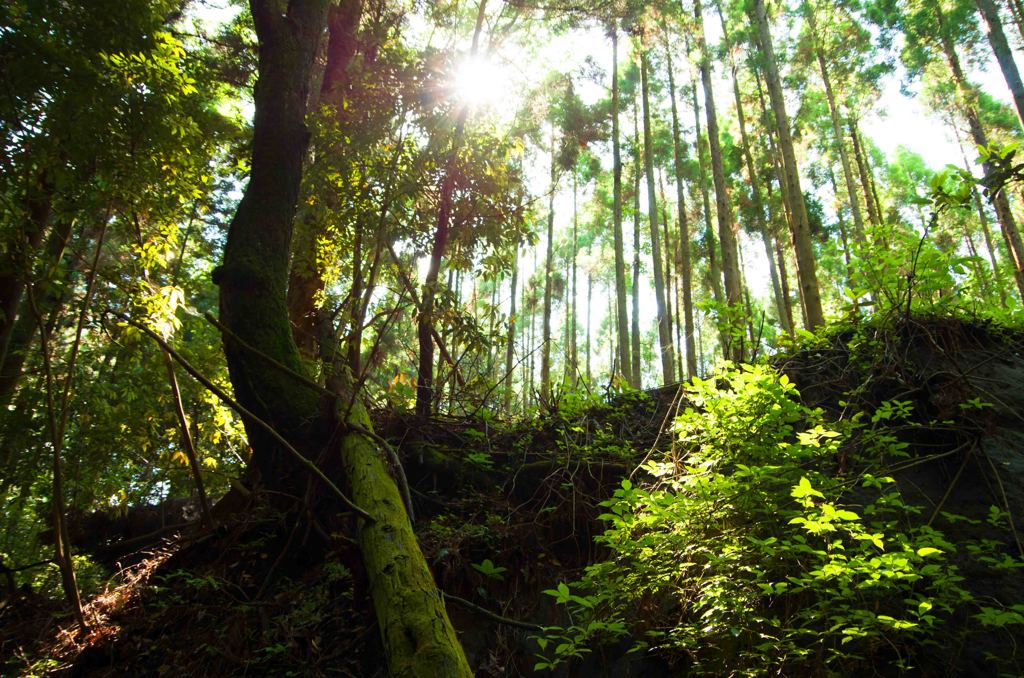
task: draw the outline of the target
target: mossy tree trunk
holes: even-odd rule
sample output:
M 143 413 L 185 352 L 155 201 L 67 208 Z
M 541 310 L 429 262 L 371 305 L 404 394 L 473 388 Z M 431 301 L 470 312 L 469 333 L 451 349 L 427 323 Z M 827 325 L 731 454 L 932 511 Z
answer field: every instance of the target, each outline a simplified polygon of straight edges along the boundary
M 472 675 L 415 538 L 398 491 L 382 455 L 370 437 L 354 428 L 369 430 L 369 422 L 344 369 L 327 384 L 343 397 L 329 399 L 296 376 L 306 372 L 291 330 L 286 293 L 293 225 L 309 134 L 305 126 L 308 89 L 317 45 L 325 30 L 329 0 L 292 0 L 283 14 L 279 3 L 268 0 L 252 0 L 251 6 L 259 44 L 259 76 L 254 93 L 253 151 L 250 180 L 230 227 L 222 265 L 214 275 L 220 287 L 220 317 L 227 329 L 224 346 L 233 387 L 239 403 L 269 424 L 299 452 L 310 458 L 330 443 L 330 434 L 346 423 L 350 425 L 338 448 L 350 494 L 373 518 L 359 524 L 359 541 L 386 654 L 389 673 L 395 676 L 468 676 Z M 252 421 L 245 421 L 252 451 L 252 464 L 263 487 L 280 495 L 301 495 L 309 476 L 275 437 Z M 345 422 L 339 422 L 339 403 L 352 403 Z

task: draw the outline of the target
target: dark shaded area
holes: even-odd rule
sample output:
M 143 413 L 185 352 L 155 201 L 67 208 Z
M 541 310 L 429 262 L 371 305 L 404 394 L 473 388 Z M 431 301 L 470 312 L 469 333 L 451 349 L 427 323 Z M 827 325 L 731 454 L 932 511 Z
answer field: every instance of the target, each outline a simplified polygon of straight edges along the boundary
M 169 538 L 152 524 L 183 507 L 141 507 L 119 517 L 76 516 L 72 528 L 78 546 L 109 563 L 113 557 L 136 564 L 112 580 L 111 591 L 90 603 L 90 613 L 98 622 L 86 638 L 60 635 L 60 607 L 32 593 L 8 595 L 0 609 L 0 637 L 6 672 L 25 672 L 28 657 L 46 657 L 64 675 L 287 675 L 384 676 L 383 656 L 349 516 L 334 510 L 282 515 L 269 508 L 238 510 L 210 534 L 191 527 Z M 474 671 L 480 676 L 530 675 L 537 649 L 530 630 L 497 621 L 482 612 L 536 624 L 564 624 L 563 611 L 542 591 L 576 578 L 585 566 L 604 557 L 592 540 L 602 529 L 599 506 L 653 447 L 668 448 L 671 436 L 659 432 L 679 405 L 677 386 L 641 394 L 617 395 L 608 404 L 553 411 L 533 421 L 511 424 L 484 418 L 420 419 L 407 412 L 377 412 L 375 429 L 398 450 L 408 477 L 422 549 L 442 590 L 471 604 L 449 600 L 448 609 Z M 1005 528 L 988 523 L 992 506 L 1007 509 L 1019 527 L 1024 493 L 1024 334 L 979 322 L 916 319 L 893 326 L 854 327 L 838 331 L 817 346 L 776 358 L 776 365 L 797 384 L 806 403 L 835 419 L 875 410 L 886 401 L 905 401 L 913 405 L 896 434 L 907 446 L 894 474 L 907 501 L 921 506 L 920 522 L 932 521 L 952 543 L 985 537 L 999 542 L 995 551 L 1016 555 L 1019 548 Z M 942 642 L 914 651 L 921 674 L 984 676 L 1020 671 L 1024 636 L 1016 625 L 994 630 L 965 617 L 941 628 Z M 628 654 L 630 642 L 600 649 L 555 676 L 657 676 L 685 674 L 656 655 Z M 1007 606 L 1024 601 L 1024 582 L 1015 568 L 998 568 L 958 551 L 962 583 L 980 602 Z M 862 441 L 854 440 L 835 458 L 835 472 L 842 475 L 863 461 Z M 240 509 L 257 498 L 232 498 Z M 895 668 L 877 666 L 878 675 L 894 675 Z

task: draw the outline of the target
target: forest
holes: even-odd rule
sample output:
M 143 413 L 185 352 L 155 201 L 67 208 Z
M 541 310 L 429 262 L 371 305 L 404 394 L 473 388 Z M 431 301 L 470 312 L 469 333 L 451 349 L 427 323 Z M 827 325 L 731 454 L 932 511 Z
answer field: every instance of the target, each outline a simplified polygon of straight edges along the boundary
M 1024 85 L 1015 60 L 1024 56 L 1024 1 L 1004 0 L 8 0 L 0 5 L 0 671 L 2 676 L 238 675 L 447 677 L 476 676 L 1024 676 L 1024 287 Z

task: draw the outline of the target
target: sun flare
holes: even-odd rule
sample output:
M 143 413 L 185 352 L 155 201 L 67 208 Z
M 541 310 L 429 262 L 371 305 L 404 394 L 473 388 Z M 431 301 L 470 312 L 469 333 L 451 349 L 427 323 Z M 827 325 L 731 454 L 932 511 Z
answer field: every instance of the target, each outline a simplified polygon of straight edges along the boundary
M 502 101 L 510 96 L 511 81 L 505 68 L 493 59 L 488 57 L 468 57 L 455 70 L 454 81 L 454 93 L 459 100 L 474 108 L 497 108 Z

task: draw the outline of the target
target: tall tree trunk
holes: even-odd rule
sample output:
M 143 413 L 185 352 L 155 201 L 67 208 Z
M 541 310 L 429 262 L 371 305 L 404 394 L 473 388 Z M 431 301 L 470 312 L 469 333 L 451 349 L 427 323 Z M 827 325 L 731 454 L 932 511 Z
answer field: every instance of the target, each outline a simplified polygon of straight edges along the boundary
M 578 380 L 577 317 L 578 313 L 577 302 L 577 265 L 578 243 L 578 215 L 577 192 L 577 179 L 574 172 L 573 177 L 573 224 L 571 262 L 571 312 L 567 321 L 570 326 L 569 349 L 569 383 L 575 387 Z
M 229 331 L 223 341 L 231 380 L 238 401 L 308 458 L 324 449 L 339 425 L 339 398 L 326 399 L 296 376 L 306 372 L 291 331 L 286 296 L 290 248 L 308 135 L 305 124 L 308 83 L 320 35 L 325 30 L 328 0 L 291 0 L 284 15 L 278 2 L 252 0 L 251 7 L 259 43 L 258 81 L 254 93 L 255 108 L 250 179 L 230 226 L 222 264 L 214 273 L 220 289 L 220 316 Z M 389 669 L 391 675 L 472 675 L 416 540 L 396 486 L 381 453 L 365 435 L 351 431 L 341 438 L 339 453 L 352 496 L 373 519 L 359 522 L 358 538 Z M 245 423 L 253 452 L 252 462 L 264 485 L 292 496 L 301 493 L 307 477 L 298 475 L 301 467 L 276 437 L 247 417 Z M 346 370 L 337 370 L 327 384 L 351 401 L 347 424 L 370 425 Z M 267 365 L 265 355 L 289 371 Z
M 554 132 L 554 126 L 552 125 L 550 144 L 550 152 L 551 156 L 546 251 L 544 278 L 543 316 L 541 346 L 541 386 L 540 395 L 542 403 L 548 403 L 551 395 L 550 370 L 551 364 L 551 323 L 554 245 L 553 240 L 554 214 L 554 197 L 556 190 L 556 154 Z
M 718 252 L 718 244 L 711 221 L 710 190 L 707 184 L 706 153 L 706 140 L 702 132 L 701 111 L 698 98 L 696 78 L 691 83 L 691 98 L 694 111 L 696 139 L 696 144 L 698 152 L 699 182 L 703 205 L 703 217 L 705 229 L 705 240 L 708 253 L 708 264 L 712 285 L 712 292 L 716 303 L 721 304 L 725 302 L 725 296 L 722 285 L 722 272 L 719 265 Z
M 756 170 L 748 134 L 744 109 L 738 81 L 738 69 L 735 59 L 731 59 L 732 83 L 737 116 L 741 134 L 741 143 L 751 189 L 751 196 L 754 213 L 756 230 L 761 236 L 768 262 L 771 282 L 780 325 L 784 331 L 791 334 L 793 330 L 790 320 L 785 311 L 777 270 L 768 235 L 769 226 L 765 219 L 765 208 L 762 198 L 759 179 Z M 728 29 L 720 3 L 717 7 L 726 43 L 730 43 Z M 749 293 L 747 304 L 749 308 Z
M 514 352 L 517 320 L 516 313 L 516 297 L 519 274 L 518 251 L 517 246 L 511 281 L 510 310 L 508 321 L 508 332 L 505 357 L 505 377 L 503 403 L 503 411 L 506 416 L 510 415 L 513 389 Z
M 587 309 L 586 332 L 586 365 L 585 369 L 586 373 L 586 378 L 588 386 L 592 383 L 591 358 L 592 353 L 591 346 L 591 319 L 593 284 L 593 278 L 589 269 L 587 272 Z
M 676 381 L 676 372 L 675 368 L 678 357 L 673 331 L 674 320 L 672 294 L 674 287 L 671 252 L 674 251 L 670 232 L 663 173 L 659 179 L 661 205 L 660 203 L 664 258 L 664 275 L 666 310 L 668 326 L 669 348 L 673 357 L 673 363 L 672 382 Z M 678 298 L 675 303 L 678 305 Z
M 799 172 L 791 135 L 789 118 L 785 108 L 785 100 L 773 47 L 764 0 L 753 0 L 753 18 L 758 30 L 765 63 L 765 74 L 783 158 L 783 165 L 786 187 L 794 217 L 792 233 L 797 265 L 797 272 L 805 311 L 807 328 L 813 330 L 824 323 L 824 319 L 816 272 L 816 265 L 805 202 L 800 182 Z
M 643 129 L 644 141 L 643 148 L 645 172 L 647 181 L 649 223 L 651 234 L 652 256 L 656 298 L 659 349 L 664 384 L 672 383 L 675 371 L 672 351 L 671 330 L 665 304 L 665 284 L 662 265 L 661 239 L 658 229 L 657 203 L 653 162 L 653 149 L 649 95 L 649 67 L 646 43 L 641 38 L 641 87 L 643 107 Z
M 618 73 L 618 30 L 613 21 L 610 30 L 612 41 L 613 60 L 612 79 L 612 112 L 613 188 L 613 226 L 615 266 L 615 279 L 619 370 L 627 383 L 633 383 L 632 368 L 630 352 L 629 317 L 627 311 L 627 300 L 623 229 L 622 218 L 622 163 L 621 159 L 619 113 L 620 107 Z
M 974 94 L 964 74 L 954 45 L 945 26 L 945 18 L 939 5 L 934 5 L 939 27 L 939 38 L 956 86 L 958 103 L 968 122 L 968 126 L 974 143 L 980 147 L 988 147 L 987 135 L 981 123 L 975 103 Z M 1005 190 L 991 192 L 990 198 L 1003 233 L 1007 241 L 1013 262 L 1013 270 L 1019 293 L 1024 301 L 1024 245 L 1010 208 L 1009 201 Z M 986 177 L 992 176 L 995 169 L 990 161 L 981 164 Z
M 1010 47 L 1005 34 L 999 12 L 994 0 L 974 0 L 986 23 L 989 42 L 996 57 L 1004 78 L 1013 98 L 1018 115 L 1018 120 L 1024 127 L 1024 86 Z
M 676 97 L 675 78 L 671 53 L 666 36 L 666 50 L 672 120 L 674 173 L 677 198 L 678 235 L 680 256 L 679 273 L 682 301 L 683 335 L 687 377 L 692 378 L 697 375 L 697 359 L 694 340 L 694 324 L 692 290 L 692 267 L 689 226 L 687 217 L 685 195 L 683 180 L 684 159 Z
M 639 321 L 639 297 L 641 225 L 640 192 L 640 140 L 638 116 L 639 107 L 634 101 L 634 151 L 633 155 L 634 183 L 634 214 L 633 245 L 631 329 L 631 357 L 632 365 L 630 370 L 632 379 L 631 386 L 639 390 L 642 386 L 640 326 Z
M 727 308 L 723 325 L 725 332 L 722 339 L 727 349 L 726 353 L 730 359 L 740 362 L 744 360 L 744 348 L 743 333 L 734 327 L 736 318 L 740 313 L 743 303 L 742 285 L 740 279 L 737 238 L 732 228 L 732 211 L 729 203 L 713 88 L 710 57 L 705 38 L 701 0 L 694 0 L 695 31 L 699 55 L 699 66 L 703 85 L 713 183 L 715 192 L 719 242 L 721 249 L 723 273 Z
M 450 232 L 454 190 L 458 176 L 457 155 L 469 110 L 468 104 L 463 104 L 456 117 L 456 123 L 440 186 L 437 222 L 427 275 L 424 282 L 417 328 L 419 352 L 416 404 L 416 414 L 421 417 L 429 416 L 434 394 L 433 381 L 433 337 L 434 321 L 433 314 L 441 262 L 445 252 Z M 485 16 L 487 0 L 479 0 L 478 8 L 470 54 L 471 58 L 476 55 Z
M 853 147 L 855 158 L 868 212 L 869 220 L 873 226 L 880 226 L 882 222 L 881 215 L 876 209 L 876 205 L 870 192 L 871 179 L 869 169 L 867 165 L 863 150 L 861 146 L 859 136 L 856 132 L 856 128 L 852 116 L 848 120 L 848 127 Z
M 852 168 L 847 150 L 844 141 L 840 117 L 817 26 L 813 3 L 808 1 L 804 5 L 816 57 L 825 90 L 833 132 L 835 147 L 839 152 L 851 210 L 854 222 L 854 235 L 860 241 L 864 240 L 864 224 L 859 202 L 857 198 Z

